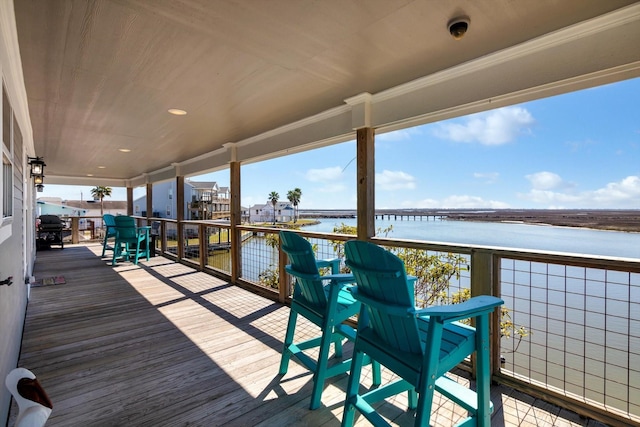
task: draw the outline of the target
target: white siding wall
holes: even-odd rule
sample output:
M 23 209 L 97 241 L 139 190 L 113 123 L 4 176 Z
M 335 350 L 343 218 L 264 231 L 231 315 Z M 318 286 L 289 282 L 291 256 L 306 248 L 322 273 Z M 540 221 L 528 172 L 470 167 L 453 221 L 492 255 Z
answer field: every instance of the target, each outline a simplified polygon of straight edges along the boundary
M 4 185 L 8 179 L 4 176 L 0 177 L 0 187 L 3 193 L 11 192 L 12 209 L 11 214 L 0 219 L 0 281 L 13 275 L 13 285 L 0 287 L 0 425 L 5 424 L 8 416 L 11 395 L 4 386 L 4 380 L 8 372 L 17 366 L 27 300 L 28 287 L 24 283 L 25 277 L 31 274 L 35 254 L 34 233 L 35 218 L 34 213 L 35 199 L 32 181 L 26 173 L 27 167 L 27 156 L 34 156 L 32 134 L 22 73 L 12 0 L 0 0 L 0 73 L 6 92 L 7 99 L 11 109 L 8 129 L 6 120 L 0 121 L 0 135 L 12 135 L 9 151 L 12 158 L 13 169 L 12 173 L 13 181 L 9 189 Z

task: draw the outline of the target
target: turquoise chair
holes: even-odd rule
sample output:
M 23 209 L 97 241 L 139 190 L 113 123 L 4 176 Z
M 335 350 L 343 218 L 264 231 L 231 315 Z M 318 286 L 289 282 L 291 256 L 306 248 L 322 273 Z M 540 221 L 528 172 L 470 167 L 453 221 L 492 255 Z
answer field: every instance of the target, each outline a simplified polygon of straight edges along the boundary
M 110 214 L 103 214 L 103 223 L 105 235 L 104 234 L 102 257 L 104 257 L 107 250 L 113 250 L 113 247 L 108 245 L 108 239 L 115 238 L 116 234 L 115 225 L 115 217 Z
M 436 390 L 468 411 L 470 417 L 458 424 L 490 427 L 492 405 L 490 398 L 489 315 L 504 302 L 500 298 L 489 296 L 478 296 L 460 304 L 428 307 L 424 309 L 414 309 L 414 287 L 408 285 L 404 264 L 397 256 L 374 244 L 362 241 L 350 241 L 345 244 L 346 262 L 354 274 L 358 286 L 350 289 L 354 298 L 362 303 L 343 417 L 342 426 L 353 426 L 356 410 L 375 426 L 389 426 L 386 420 L 376 412 L 373 403 L 405 391 L 409 391 L 409 407 L 416 410 L 415 426 L 429 426 L 433 397 Z M 360 377 L 365 353 L 396 374 L 399 379 L 368 392 L 360 393 Z M 476 351 L 476 390 L 472 390 L 447 377 L 446 373 Z M 468 318 L 475 318 L 475 329 L 457 321 Z
M 141 227 L 137 227 L 135 218 L 127 216 L 115 216 L 115 226 L 116 234 L 113 252 L 112 265 L 116 265 L 116 261 L 121 258 L 127 260 L 133 257 L 133 262 L 137 265 L 140 257 L 144 255 L 148 261 L 150 256 L 149 249 L 149 226 Z
M 342 323 L 360 311 L 360 303 L 355 301 L 346 286 L 355 282 L 352 274 L 339 274 L 339 260 L 316 260 L 311 244 L 296 233 L 288 231 L 280 231 L 281 249 L 287 254 L 290 264 L 286 266 L 286 271 L 296 279 L 279 371 L 281 375 L 287 374 L 290 357 L 294 357 L 313 373 L 313 387 L 309 409 L 315 409 L 319 407 L 325 382 L 328 378 L 348 372 L 351 365 L 350 359 L 340 361 L 330 365 L 330 347 L 333 342 L 335 357 L 342 357 L 342 347 L 344 339 L 355 340 L 355 329 Z M 320 328 L 319 336 L 298 343 L 293 342 L 298 315 L 303 316 Z M 373 371 L 373 383 L 378 386 L 381 381 L 379 364 L 375 364 Z M 319 267 L 332 266 L 332 274 L 320 276 Z M 318 347 L 318 355 L 316 361 L 304 351 Z

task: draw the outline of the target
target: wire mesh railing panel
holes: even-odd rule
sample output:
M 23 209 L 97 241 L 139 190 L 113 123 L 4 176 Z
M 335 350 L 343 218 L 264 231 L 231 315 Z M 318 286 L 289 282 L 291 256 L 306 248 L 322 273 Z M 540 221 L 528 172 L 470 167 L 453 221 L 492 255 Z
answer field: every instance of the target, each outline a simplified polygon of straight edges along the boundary
M 230 227 L 225 227 L 217 225 L 215 226 L 205 226 L 208 246 L 207 249 L 207 259 L 205 265 L 212 268 L 223 272 L 230 275 L 231 273 L 231 250 Z
M 200 253 L 200 242 L 202 238 L 206 238 L 206 236 L 200 236 L 199 226 L 195 224 L 183 224 L 184 248 L 184 259 L 199 263 L 201 254 Z
M 503 373 L 535 384 L 574 399 L 635 419 L 640 419 L 640 332 L 640 275 L 636 273 L 504 258 L 501 261 L 501 292 L 506 306 L 511 308 L 510 316 L 515 325 L 523 328 L 530 334 L 523 339 L 517 334 L 502 338 Z
M 166 244 L 166 251 L 177 257 L 178 241 L 178 224 L 173 222 L 165 222 Z
M 256 232 L 243 239 L 241 261 L 242 259 L 241 276 L 242 279 L 273 289 L 278 289 L 278 258 L 278 239 L 277 232 Z

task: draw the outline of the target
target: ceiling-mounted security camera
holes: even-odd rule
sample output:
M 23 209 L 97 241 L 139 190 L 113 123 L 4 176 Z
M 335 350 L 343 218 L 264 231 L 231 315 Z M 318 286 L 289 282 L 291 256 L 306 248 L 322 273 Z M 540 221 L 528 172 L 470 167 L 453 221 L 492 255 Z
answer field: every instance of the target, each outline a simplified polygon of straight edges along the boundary
M 470 19 L 465 16 L 461 16 L 463 17 L 458 17 L 451 20 L 448 24 L 448 28 L 450 33 L 455 40 L 461 39 L 466 33 L 468 29 L 470 23 Z

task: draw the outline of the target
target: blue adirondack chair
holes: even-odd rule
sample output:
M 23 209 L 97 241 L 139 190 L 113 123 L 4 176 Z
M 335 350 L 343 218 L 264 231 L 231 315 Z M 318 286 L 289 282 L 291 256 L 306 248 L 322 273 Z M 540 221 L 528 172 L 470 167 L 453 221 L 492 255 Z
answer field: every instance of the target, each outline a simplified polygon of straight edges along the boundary
M 470 416 L 463 422 L 469 425 L 490 426 L 491 420 L 489 349 L 489 315 L 504 302 L 500 298 L 489 296 L 478 296 L 460 304 L 430 307 L 423 309 L 414 308 L 413 286 L 408 286 L 404 264 L 397 256 L 374 244 L 362 241 L 350 241 L 345 244 L 346 262 L 356 278 L 357 286 L 350 289 L 354 298 L 362 303 L 343 417 L 342 426 L 353 426 L 356 409 L 375 426 L 389 425 L 375 410 L 372 403 L 409 390 L 409 407 L 416 410 L 415 426 L 428 426 L 435 389 L 468 411 Z M 398 375 L 399 379 L 361 395 L 359 385 L 364 353 Z M 444 375 L 476 351 L 476 391 L 471 390 Z M 475 328 L 456 322 L 467 318 L 475 318 Z M 416 392 L 419 397 L 416 405 Z
M 133 256 L 133 262 L 137 265 L 140 257 L 144 255 L 147 261 L 149 260 L 149 232 L 150 226 L 137 227 L 134 217 L 124 216 L 115 216 L 115 226 L 116 234 L 113 252 L 112 265 L 115 265 L 117 260 L 121 258 L 128 260 Z
M 280 235 L 282 250 L 287 254 L 290 264 L 286 266 L 286 271 L 295 278 L 295 285 L 279 371 L 281 375 L 287 374 L 290 357 L 294 357 L 313 373 L 313 388 L 311 398 L 310 409 L 315 409 L 320 406 L 322 393 L 326 379 L 347 372 L 351 365 L 351 359 L 343 360 L 329 366 L 329 355 L 331 344 L 335 346 L 334 352 L 336 357 L 342 357 L 342 346 L 345 339 L 354 340 L 355 330 L 342 322 L 358 313 L 360 309 L 360 303 L 354 300 L 346 286 L 355 282 L 352 274 L 340 274 L 336 266 L 340 260 L 316 260 L 311 244 L 305 239 L 293 232 L 281 230 Z M 293 342 L 298 314 L 304 317 L 320 327 L 320 336 L 297 343 Z M 381 381 L 379 363 L 373 366 L 373 383 L 378 386 Z M 319 347 L 317 361 L 303 351 Z M 319 267 L 333 266 L 331 275 L 320 275 Z
M 104 257 L 107 250 L 113 250 L 113 247 L 108 245 L 108 239 L 115 238 L 116 234 L 115 225 L 115 217 L 110 214 L 103 214 L 103 221 L 104 229 L 105 233 L 103 241 L 103 247 L 102 256 Z

